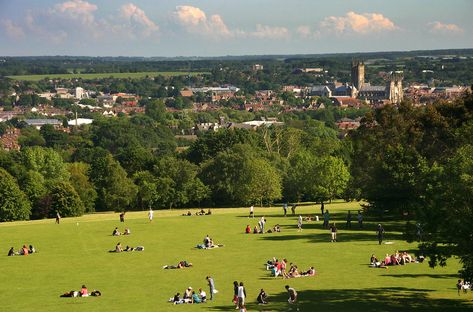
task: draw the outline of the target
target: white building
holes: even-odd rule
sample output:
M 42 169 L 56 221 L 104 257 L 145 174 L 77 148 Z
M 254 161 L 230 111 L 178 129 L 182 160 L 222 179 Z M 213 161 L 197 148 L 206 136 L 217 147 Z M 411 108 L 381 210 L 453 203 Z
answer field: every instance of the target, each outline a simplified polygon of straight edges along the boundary
M 80 100 L 81 99 L 86 98 L 86 94 L 83 88 L 81 87 L 76 87 L 75 90 L 75 98 Z

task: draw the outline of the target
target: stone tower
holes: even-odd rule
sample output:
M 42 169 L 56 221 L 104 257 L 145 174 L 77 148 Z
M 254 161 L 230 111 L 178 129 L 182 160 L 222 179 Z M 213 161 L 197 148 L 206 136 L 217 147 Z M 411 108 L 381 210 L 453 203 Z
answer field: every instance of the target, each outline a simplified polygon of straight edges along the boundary
M 403 99 L 403 90 L 402 86 L 403 74 L 394 72 L 388 76 L 386 87 L 386 98 L 392 103 L 399 104 Z
M 363 87 L 365 79 L 365 65 L 363 61 L 357 61 L 353 60 L 352 62 L 351 69 L 351 80 L 353 87 L 354 85 L 357 90 L 359 90 Z

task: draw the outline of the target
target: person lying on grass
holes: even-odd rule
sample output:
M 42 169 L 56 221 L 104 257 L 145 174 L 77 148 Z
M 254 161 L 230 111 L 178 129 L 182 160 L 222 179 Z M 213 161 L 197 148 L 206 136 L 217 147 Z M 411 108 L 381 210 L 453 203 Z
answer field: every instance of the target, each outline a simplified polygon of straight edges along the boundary
M 144 247 L 143 246 L 139 246 L 135 247 L 134 248 L 127 245 L 125 249 L 123 249 L 120 242 L 118 242 L 115 248 L 115 250 L 111 250 L 108 252 L 115 253 L 125 252 L 134 251 L 144 251 Z
M 192 267 L 193 265 L 185 260 L 182 260 L 184 261 L 180 261 L 177 265 L 167 265 L 163 266 L 163 269 L 179 269 L 188 267 Z

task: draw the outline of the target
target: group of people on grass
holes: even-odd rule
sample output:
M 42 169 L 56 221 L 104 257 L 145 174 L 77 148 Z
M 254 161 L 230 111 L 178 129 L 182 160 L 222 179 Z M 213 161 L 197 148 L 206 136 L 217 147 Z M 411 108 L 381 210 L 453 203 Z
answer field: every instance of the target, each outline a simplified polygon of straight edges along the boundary
M 289 269 L 287 269 L 288 265 L 287 264 L 288 262 L 287 259 L 278 260 L 274 256 L 272 260 L 268 260 L 266 264 L 266 269 L 271 271 L 271 275 L 275 277 L 280 276 L 284 278 L 295 278 L 309 276 L 315 276 L 316 272 L 313 266 L 309 267 L 307 271 L 300 272 L 296 264 L 289 263 Z
M 248 234 L 252 233 L 255 234 L 261 234 L 264 232 L 261 232 L 261 228 L 258 228 L 258 226 L 255 226 L 252 231 L 250 225 L 247 225 L 245 229 L 245 233 Z M 267 230 L 266 233 L 282 232 L 279 224 L 276 224 L 275 226 Z M 264 230 L 264 227 L 263 228 Z
M 90 293 L 85 285 L 82 285 L 82 286 L 80 291 L 76 291 L 72 290 L 61 295 L 59 296 L 62 297 L 79 297 L 98 296 L 96 297 L 101 296 L 101 292 L 98 290 L 94 290 L 91 292 Z
M 397 251 L 390 255 L 386 254 L 385 258 L 380 261 L 373 253 L 370 259 L 370 266 L 376 268 L 387 268 L 387 266 L 404 265 L 410 263 L 422 263 L 424 260 L 424 256 L 414 257 L 410 255 L 407 251 L 401 252 Z
M 144 247 L 142 246 L 132 247 L 127 245 L 124 249 L 119 241 L 116 245 L 114 250 L 110 250 L 109 252 L 114 253 L 126 252 L 137 251 L 144 251 Z
M 208 234 L 207 234 L 203 241 L 203 244 L 198 244 L 196 247 L 196 248 L 201 249 L 208 249 L 222 247 L 225 245 L 221 244 L 215 244 L 212 238 L 210 238 Z
M 210 209 L 210 207 L 206 213 L 204 210 L 205 209 L 201 209 L 195 213 L 196 216 L 200 216 L 211 215 L 212 213 Z M 189 210 L 188 209 L 187 213 L 182 214 L 182 216 L 191 216 L 193 215 L 191 211 Z
M 25 256 L 31 254 L 36 253 L 36 250 L 33 245 L 29 245 L 29 247 L 28 247 L 25 245 L 24 245 L 17 251 L 15 251 L 13 247 L 10 248 L 8 253 L 7 256 L 23 255 Z
M 118 228 L 119 227 L 115 227 L 115 228 L 112 233 L 112 236 L 129 235 L 131 234 L 131 232 L 129 228 L 127 226 L 124 230 L 123 233 L 120 232 Z
M 194 304 L 203 303 L 207 301 L 207 293 L 201 288 L 198 289 L 198 292 L 195 292 L 192 287 L 189 286 L 184 292 L 182 298 L 181 297 L 180 293 L 176 293 L 173 297 L 168 300 L 174 304 L 185 304 L 183 303 Z M 209 288 L 209 292 L 210 296 L 209 300 L 213 300 L 214 295 L 219 292 L 215 287 L 215 282 L 211 276 L 207 276 L 206 278 Z
M 193 265 L 193 264 L 185 260 L 179 261 L 177 265 L 167 265 L 163 266 L 163 269 L 179 269 L 183 268 L 192 267 Z
M 471 290 L 471 286 L 470 282 L 465 281 L 461 279 L 459 279 L 456 285 L 458 294 L 459 296 L 462 291 L 465 295 L 466 294 L 468 290 Z

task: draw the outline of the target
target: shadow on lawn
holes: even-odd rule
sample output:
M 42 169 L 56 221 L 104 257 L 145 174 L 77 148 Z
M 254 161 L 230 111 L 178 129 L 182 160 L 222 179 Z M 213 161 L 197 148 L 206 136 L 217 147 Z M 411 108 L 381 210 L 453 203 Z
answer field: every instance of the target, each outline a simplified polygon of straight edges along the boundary
M 427 277 L 436 279 L 440 278 L 444 279 L 445 278 L 449 278 L 451 279 L 458 278 L 458 274 L 382 274 L 381 276 L 393 277 L 398 278 L 422 278 Z
M 331 237 L 329 232 L 327 229 L 326 233 L 318 233 L 316 234 L 312 233 L 306 234 L 303 232 L 299 234 L 291 234 L 277 235 L 276 233 L 272 234 L 268 234 L 260 235 L 260 239 L 271 241 L 279 241 L 302 240 L 307 240 L 314 243 L 318 243 L 325 242 L 330 243 Z M 378 243 L 376 233 L 356 232 L 338 232 L 337 237 L 337 242 L 362 241 L 370 241 L 374 244 Z M 397 240 L 402 240 L 403 238 L 402 234 L 396 233 L 387 233 L 385 236 L 384 241 Z M 394 249 L 397 247 L 393 247 Z
M 251 297 L 247 306 L 247 311 L 298 311 L 302 312 L 321 311 L 361 311 L 365 312 L 372 311 L 380 312 L 385 311 L 424 311 L 429 312 L 436 311 L 440 312 L 447 311 L 462 311 L 473 310 L 473 305 L 468 303 L 464 300 L 440 299 L 429 298 L 428 294 L 430 290 L 426 289 L 421 289 L 397 287 L 398 288 L 366 289 L 357 290 L 349 289 L 321 290 L 304 290 L 298 292 L 298 304 L 287 304 L 288 295 L 285 291 L 274 295 L 269 294 L 269 304 L 265 305 L 256 305 Z M 209 306 L 209 310 L 218 311 L 229 311 L 235 308 L 229 305 L 223 306 Z

